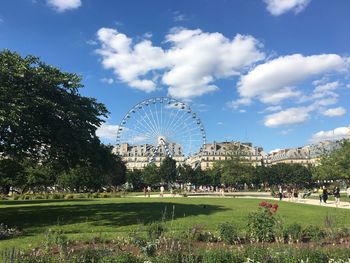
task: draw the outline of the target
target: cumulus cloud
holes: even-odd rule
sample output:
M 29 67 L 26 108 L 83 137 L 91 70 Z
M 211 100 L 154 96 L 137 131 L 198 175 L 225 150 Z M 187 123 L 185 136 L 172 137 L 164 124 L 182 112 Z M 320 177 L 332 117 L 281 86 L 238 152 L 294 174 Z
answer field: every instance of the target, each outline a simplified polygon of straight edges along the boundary
M 103 139 L 111 141 L 115 141 L 117 138 L 117 134 L 119 127 L 118 125 L 114 125 L 107 123 L 103 123 L 96 131 L 96 135 L 101 139 Z
M 295 108 L 289 108 L 266 116 L 264 121 L 264 125 L 268 127 L 275 127 L 287 125 L 304 123 L 306 121 L 310 118 L 310 114 L 309 114 L 313 109 L 310 107 L 297 107 Z
M 336 108 L 332 108 L 328 109 L 323 112 L 323 115 L 330 117 L 335 117 L 344 115 L 346 113 L 346 109 L 345 109 L 342 107 L 338 107 Z
M 105 68 L 113 70 L 120 80 L 126 83 L 131 87 L 148 92 L 154 91 L 159 83 L 156 75 L 161 74 L 161 83 L 169 86 L 167 93 L 171 96 L 184 99 L 202 95 L 216 90 L 219 88 L 214 84 L 216 80 L 239 75 L 244 69 L 261 60 L 266 56 L 260 50 L 260 44 L 253 36 L 237 35 L 231 40 L 220 33 L 207 33 L 199 29 L 193 30 L 182 28 L 173 28 L 165 38 L 165 42 L 170 45 L 167 49 L 153 45 L 150 40 L 143 40 L 136 43 L 130 38 L 114 29 L 108 28 L 102 28 L 96 32 L 102 47 L 96 51 L 102 56 L 102 63 Z
M 156 88 L 156 83 L 151 79 L 141 78 L 153 70 L 165 68 L 167 65 L 164 52 L 161 48 L 153 46 L 151 41 L 145 40 L 133 45 L 132 39 L 114 29 L 108 28 L 100 28 L 97 33 L 98 39 L 102 46 L 97 51 L 102 57 L 102 64 L 107 69 L 112 69 L 122 82 L 126 82 L 130 87 L 147 92 L 153 92 Z
M 48 5 L 50 6 L 59 12 L 64 12 L 64 11 L 78 8 L 82 5 L 81 0 L 47 0 Z
M 312 143 L 316 143 L 321 141 L 330 140 L 337 140 L 345 138 L 348 138 L 349 132 L 349 128 L 347 127 L 340 127 L 333 130 L 325 131 L 320 131 L 312 135 L 311 139 L 309 141 Z
M 282 56 L 257 66 L 247 74 L 241 77 L 237 87 L 241 97 L 251 99 L 257 96 L 262 102 L 269 103 L 277 103 L 287 98 L 299 96 L 300 92 L 295 89 L 295 85 L 305 80 L 315 76 L 329 72 L 343 69 L 346 64 L 343 58 L 335 54 L 324 54 L 320 55 L 304 56 L 300 54 L 293 54 L 295 55 Z
M 292 11 L 296 14 L 304 10 L 311 0 L 264 0 L 267 9 L 272 15 L 277 16 L 281 15 L 287 12 Z

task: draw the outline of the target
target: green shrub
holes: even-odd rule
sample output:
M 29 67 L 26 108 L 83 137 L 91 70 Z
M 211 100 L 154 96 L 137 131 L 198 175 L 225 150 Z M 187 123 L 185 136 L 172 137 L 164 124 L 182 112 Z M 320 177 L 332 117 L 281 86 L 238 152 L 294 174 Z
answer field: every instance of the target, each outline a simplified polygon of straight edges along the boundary
M 206 251 L 203 255 L 202 262 L 205 263 L 228 263 L 237 262 L 234 257 L 234 255 L 232 252 L 232 251 L 221 249 L 213 249 Z
M 68 194 L 64 196 L 64 199 L 69 200 L 70 200 L 74 199 L 74 195 L 72 194 Z
M 16 236 L 20 235 L 21 232 L 15 227 L 9 227 L 6 225 L 2 223 L 0 223 L 0 240 L 9 239 Z
M 202 256 L 200 255 L 194 255 L 191 253 L 185 253 L 182 251 L 177 251 L 175 252 L 163 253 L 159 255 L 157 255 L 157 257 L 152 258 L 151 262 L 154 263 L 202 263 Z
M 257 212 L 253 212 L 248 215 L 248 234 L 251 241 L 264 242 L 271 242 L 275 240 L 275 236 L 279 221 L 276 219 L 275 212 L 277 211 L 278 205 L 276 204 L 272 204 L 264 202 L 259 203 L 259 209 Z
M 44 196 L 40 195 L 34 195 L 32 198 L 32 199 L 37 200 L 45 199 L 44 198 Z
M 32 197 L 28 194 L 23 194 L 25 195 L 21 195 L 20 199 L 25 200 L 30 200 L 31 198 Z
M 148 238 L 152 240 L 157 239 L 166 231 L 165 227 L 163 223 L 156 222 L 152 222 L 154 223 L 149 224 L 146 229 Z
M 68 239 L 63 233 L 63 231 L 59 230 L 55 231 L 50 229 L 45 233 L 45 237 L 43 241 L 43 245 L 46 251 L 49 252 L 55 244 L 56 245 L 57 245 L 60 250 L 60 254 L 65 255 L 67 254 L 67 250 L 69 243 Z
M 204 232 L 200 232 L 197 236 L 196 240 L 202 242 L 216 242 L 218 241 L 218 237 L 217 237 L 212 233 L 209 231 L 202 231 Z
M 92 198 L 100 198 L 100 194 L 98 193 L 93 193 L 92 196 Z
M 308 241 L 310 240 L 316 242 L 318 242 L 324 239 L 326 235 L 326 233 L 323 229 L 318 226 L 314 225 L 309 225 L 304 228 L 302 232 L 302 237 L 304 241 Z
M 102 258 L 99 262 L 100 263 L 143 263 L 144 261 L 130 253 L 126 252 L 116 256 L 106 257 Z
M 13 195 L 13 200 L 19 200 L 20 199 L 20 195 L 16 194 Z
M 55 193 L 53 194 L 52 194 L 51 198 L 54 199 L 64 199 L 64 195 L 63 194 Z
M 237 227 L 232 223 L 226 222 L 227 223 L 219 224 L 218 229 L 219 235 L 220 237 L 225 243 L 232 244 L 239 242 L 239 235 Z
M 109 193 L 105 193 L 105 192 L 101 194 L 101 198 L 109 198 L 110 196 L 110 194 Z
M 286 227 L 283 232 L 284 238 L 285 241 L 290 242 L 297 242 L 301 241 L 303 234 L 301 225 L 295 223 Z
M 110 252 L 106 249 L 101 249 L 87 248 L 85 249 L 84 249 L 75 254 L 68 262 L 71 263 L 94 263 L 101 262 L 101 260 L 105 257 L 110 255 Z M 114 261 L 109 261 L 112 262 Z

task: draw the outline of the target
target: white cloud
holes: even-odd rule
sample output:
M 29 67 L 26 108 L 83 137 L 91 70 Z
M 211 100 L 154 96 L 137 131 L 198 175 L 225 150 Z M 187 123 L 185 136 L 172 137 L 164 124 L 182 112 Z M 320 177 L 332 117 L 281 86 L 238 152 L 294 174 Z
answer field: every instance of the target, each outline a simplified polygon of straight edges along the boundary
M 331 117 L 341 116 L 345 114 L 347 110 L 342 107 L 338 107 L 336 108 L 332 108 L 328 109 L 323 112 L 323 115 Z
M 114 125 L 107 123 L 103 123 L 96 131 L 96 135 L 102 139 L 113 141 L 115 141 L 117 138 L 117 134 L 119 127 L 118 125 Z
M 297 84 L 309 78 L 329 72 L 343 69 L 346 64 L 344 59 L 338 55 L 334 54 L 327 54 L 308 56 L 304 56 L 300 54 L 293 54 L 295 55 L 284 56 L 271 60 L 257 66 L 246 75 L 242 76 L 238 84 L 238 91 L 241 97 L 250 98 L 258 97 L 262 102 L 271 103 L 271 102 L 276 103 L 287 98 L 298 96 L 299 92 L 293 87 Z
M 338 100 L 336 97 L 329 97 L 331 98 L 326 98 L 318 100 L 313 104 L 316 107 L 327 106 L 335 104 L 339 101 Z
M 230 101 L 226 103 L 226 106 L 233 109 L 237 109 L 242 105 L 246 106 L 250 104 L 252 103 L 250 102 L 252 102 L 250 98 L 242 98 L 232 101 Z
M 82 5 L 81 0 L 47 0 L 47 2 L 48 4 L 59 12 L 63 12 L 67 10 L 79 8 Z
M 273 112 L 282 110 L 282 107 L 279 105 L 275 106 L 270 106 L 265 109 L 264 112 Z
M 87 40 L 86 43 L 88 45 L 95 46 L 99 43 L 97 41 L 93 40 Z
M 281 88 L 281 90 L 274 92 L 276 93 L 268 94 L 263 94 L 260 98 L 261 102 L 269 104 L 277 104 L 284 100 L 289 98 L 298 97 L 302 95 L 303 94 L 299 91 L 294 90 L 294 88 L 287 87 L 285 88 Z
M 313 109 L 310 107 L 300 107 L 298 108 L 289 108 L 266 116 L 264 121 L 264 125 L 268 127 L 275 127 L 287 125 L 304 123 L 306 121 L 310 118 L 310 114 L 309 114 Z
M 101 82 L 108 84 L 113 84 L 114 83 L 114 79 L 112 78 L 103 78 L 102 77 Z
M 340 127 L 333 130 L 327 131 L 321 131 L 314 134 L 312 136 L 310 140 L 310 142 L 315 143 L 326 140 L 340 140 L 338 139 L 348 138 L 349 132 L 349 128 L 347 127 Z
M 134 44 L 132 39 L 114 29 L 108 28 L 101 28 L 97 33 L 100 42 L 102 46 L 97 52 L 102 56 L 102 63 L 105 68 L 113 70 L 120 80 L 126 83 L 131 87 L 148 92 L 154 91 L 159 83 L 156 78 L 151 78 L 157 73 L 162 75 L 161 79 L 162 83 L 169 86 L 168 93 L 171 96 L 184 99 L 202 95 L 219 89 L 214 83 L 216 80 L 239 75 L 243 69 L 264 58 L 264 54 L 260 50 L 260 43 L 253 36 L 236 35 L 232 40 L 219 33 L 206 33 L 199 29 L 194 30 L 190 30 L 183 28 L 173 28 L 165 38 L 166 41 L 170 46 L 167 50 L 153 45 L 151 41 L 147 40 L 143 40 Z
M 153 70 L 165 68 L 167 65 L 164 52 L 161 48 L 153 46 L 151 41 L 145 40 L 133 45 L 132 40 L 124 34 L 118 32 L 117 30 L 109 28 L 100 28 L 97 33 L 98 39 L 102 45 L 101 49 L 96 50 L 102 57 L 102 63 L 105 68 L 113 70 L 120 80 L 127 83 L 130 87 L 147 92 L 153 92 L 156 88 L 156 84 L 153 80 L 145 79 L 140 79 Z
M 278 16 L 289 11 L 294 11 L 295 15 L 296 14 L 304 10 L 311 0 L 264 0 L 265 4 L 267 5 L 267 9 L 272 15 L 277 16 Z
M 217 122 L 217 125 L 223 125 L 223 122 Z
M 188 20 L 187 16 L 183 14 L 178 11 L 174 11 L 176 12 L 173 12 L 173 21 L 176 22 L 180 22 Z

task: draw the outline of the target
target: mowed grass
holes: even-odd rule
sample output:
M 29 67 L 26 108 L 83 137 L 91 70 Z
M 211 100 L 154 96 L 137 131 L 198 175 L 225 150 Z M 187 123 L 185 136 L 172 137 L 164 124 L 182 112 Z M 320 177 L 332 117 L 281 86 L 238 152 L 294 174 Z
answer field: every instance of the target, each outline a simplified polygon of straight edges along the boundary
M 127 197 L 126 198 L 93 199 L 83 200 L 39 200 L 17 201 L 0 201 L 0 222 L 10 226 L 16 226 L 23 229 L 23 235 L 14 239 L 0 241 L 0 250 L 15 247 L 25 250 L 33 248 L 43 243 L 45 239 L 45 233 L 50 229 L 63 231 L 69 238 L 79 240 L 89 240 L 95 237 L 107 239 L 113 239 L 119 236 L 127 236 L 141 225 L 156 221 L 166 220 L 169 230 L 179 233 L 199 224 L 204 226 L 206 230 L 215 231 L 219 223 L 228 222 L 234 222 L 243 232 L 247 224 L 248 213 L 258 210 L 259 199 L 228 198 L 149 198 Z M 325 218 L 331 216 L 335 227 L 350 227 L 350 210 L 275 201 L 280 205 L 277 213 L 286 225 L 293 223 L 298 223 L 304 226 L 309 225 L 315 225 L 324 226 Z

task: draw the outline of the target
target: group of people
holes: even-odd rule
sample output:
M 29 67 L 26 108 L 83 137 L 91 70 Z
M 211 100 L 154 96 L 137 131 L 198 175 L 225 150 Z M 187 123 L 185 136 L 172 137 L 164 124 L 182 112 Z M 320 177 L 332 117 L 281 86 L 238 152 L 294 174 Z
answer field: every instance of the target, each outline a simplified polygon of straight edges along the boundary
M 146 187 L 145 185 L 143 189 L 144 195 L 146 197 L 150 197 L 151 189 L 151 187 L 149 186 Z M 164 197 L 164 193 L 165 189 L 163 185 L 161 185 L 160 188 L 160 197 Z
M 322 202 L 325 204 L 327 203 L 328 198 L 330 194 L 326 186 L 323 186 L 318 189 L 319 198 L 321 206 Z M 333 190 L 333 194 L 335 198 L 335 203 L 337 208 L 340 202 L 340 188 L 337 186 L 335 186 Z M 350 191 L 350 187 L 349 186 L 348 191 Z M 350 199 L 350 195 L 349 193 L 349 197 Z
M 282 200 L 282 198 L 288 198 L 289 201 L 294 201 L 298 199 L 303 198 L 310 196 L 312 192 L 310 191 L 305 190 L 304 192 L 300 192 L 298 188 L 287 187 L 285 190 L 281 185 L 279 186 L 278 187 L 278 193 L 277 195 L 280 200 Z M 331 191 L 324 185 L 317 190 L 318 196 L 319 194 L 320 205 L 325 204 L 327 204 L 327 200 L 328 200 L 330 195 L 333 195 L 335 199 L 335 204 L 337 208 L 340 204 L 340 190 L 339 186 L 335 186 Z M 349 204 L 350 202 L 350 185 L 349 185 L 346 191 L 347 192 L 347 196 L 349 199 Z

